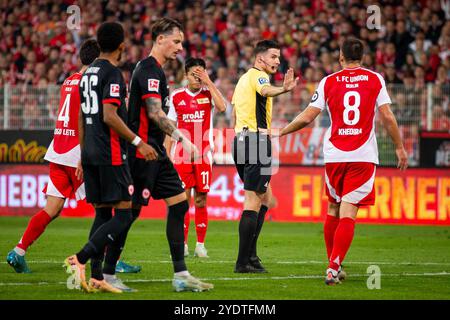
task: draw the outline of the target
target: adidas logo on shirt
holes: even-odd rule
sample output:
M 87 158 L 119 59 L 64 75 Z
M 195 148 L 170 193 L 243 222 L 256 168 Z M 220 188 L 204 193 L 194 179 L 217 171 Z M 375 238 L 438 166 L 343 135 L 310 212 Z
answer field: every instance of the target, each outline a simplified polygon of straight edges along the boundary
M 186 104 L 184 100 L 182 100 L 179 104 L 179 106 L 186 106 Z

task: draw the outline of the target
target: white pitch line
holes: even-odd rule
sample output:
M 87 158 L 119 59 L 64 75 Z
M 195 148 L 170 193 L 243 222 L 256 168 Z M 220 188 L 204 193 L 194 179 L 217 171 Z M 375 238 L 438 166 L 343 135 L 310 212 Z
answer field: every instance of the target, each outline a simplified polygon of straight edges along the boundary
M 406 261 L 402 262 L 376 261 L 349 261 L 344 263 L 347 265 L 420 265 L 427 266 L 431 265 L 444 266 L 449 266 L 450 262 L 410 262 Z M 308 261 L 280 261 L 270 262 L 268 263 L 283 264 L 297 264 L 301 265 L 314 264 L 326 264 L 327 261 L 310 260 Z M 154 264 L 170 264 L 173 262 L 169 260 L 134 260 L 128 261 L 133 263 Z M 197 260 L 187 260 L 188 263 L 194 261 L 201 261 L 201 263 L 210 264 L 234 264 L 236 261 L 216 260 Z M 26 263 L 39 264 L 62 264 L 64 261 L 52 260 L 31 260 Z M 7 262 L 2 261 L 0 264 L 7 264 Z
M 230 277 L 208 278 L 201 278 L 201 280 L 208 281 L 235 281 L 258 280 L 281 280 L 304 279 L 319 279 L 324 278 L 324 275 L 299 275 L 297 276 L 293 275 L 291 276 L 284 276 L 262 277 Z M 407 277 L 450 276 L 450 272 L 438 272 L 436 273 L 401 273 L 381 274 L 381 277 Z M 67 282 L 58 282 L 52 283 L 48 282 L 44 282 L 30 283 L 32 282 L 12 283 L 14 282 L 9 283 L 0 283 L 0 286 L 18 286 L 39 285 L 37 286 L 46 285 L 63 285 Z M 136 279 L 124 280 L 125 283 L 144 283 L 167 282 L 171 282 L 172 279 L 165 278 L 163 279 Z M 365 278 L 369 276 L 368 274 L 352 274 L 350 278 Z

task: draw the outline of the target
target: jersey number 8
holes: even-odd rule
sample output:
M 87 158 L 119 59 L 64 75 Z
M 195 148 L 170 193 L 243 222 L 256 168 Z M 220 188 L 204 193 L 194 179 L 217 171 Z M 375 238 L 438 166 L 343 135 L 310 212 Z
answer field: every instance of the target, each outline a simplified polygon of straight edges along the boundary
M 96 91 L 92 88 L 98 84 L 98 75 L 92 75 L 90 76 L 83 76 L 80 85 L 80 89 L 82 89 L 82 92 L 85 102 L 81 103 L 81 107 L 84 114 L 98 114 L 98 97 Z
M 345 93 L 343 100 L 344 107 L 345 109 L 343 115 L 343 120 L 346 125 L 355 125 L 359 122 L 360 118 L 360 113 L 359 109 L 361 100 L 360 95 L 358 92 L 354 91 L 349 91 Z M 350 121 L 349 116 L 350 111 L 354 111 L 354 117 Z M 354 97 L 354 104 L 350 106 L 350 97 Z

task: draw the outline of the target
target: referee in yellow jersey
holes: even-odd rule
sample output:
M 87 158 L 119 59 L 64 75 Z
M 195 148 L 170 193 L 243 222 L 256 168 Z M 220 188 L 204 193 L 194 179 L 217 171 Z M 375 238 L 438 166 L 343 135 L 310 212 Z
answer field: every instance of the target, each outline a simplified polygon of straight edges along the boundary
M 239 273 L 258 273 L 267 272 L 257 255 L 256 249 L 258 237 L 263 225 L 271 195 L 270 183 L 271 175 L 271 145 L 270 134 L 272 114 L 272 97 L 291 91 L 298 84 L 298 78 L 294 79 L 293 69 L 289 69 L 286 73 L 282 87 L 271 86 L 269 75 L 275 73 L 280 63 L 280 48 L 277 42 L 270 40 L 259 41 L 254 49 L 255 61 L 253 67 L 240 77 L 235 89 L 232 100 L 235 116 L 235 130 L 236 136 L 233 142 L 233 158 L 239 175 L 244 184 L 245 195 L 244 206 L 239 225 L 239 251 L 234 272 Z

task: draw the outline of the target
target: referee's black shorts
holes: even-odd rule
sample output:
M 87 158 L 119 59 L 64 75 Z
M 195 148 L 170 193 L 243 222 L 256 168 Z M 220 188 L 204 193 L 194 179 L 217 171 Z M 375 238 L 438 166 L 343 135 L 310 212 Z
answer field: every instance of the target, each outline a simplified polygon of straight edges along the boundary
M 143 159 L 134 158 L 130 158 L 129 163 L 130 163 L 131 173 L 135 189 L 132 201 L 136 204 L 147 206 L 151 196 L 154 199 L 164 199 L 172 197 L 184 192 L 185 192 L 182 182 L 171 160 L 167 156 L 155 161 L 147 161 Z
M 271 178 L 271 162 L 272 158 L 271 140 L 269 135 L 252 132 L 242 132 L 237 134 L 234 139 L 232 148 L 234 161 L 239 175 L 244 184 L 244 190 L 253 191 L 260 193 L 265 193 Z
M 133 184 L 128 164 L 114 166 L 112 165 L 83 165 L 83 172 L 86 194 L 86 200 L 88 203 L 99 204 L 103 204 L 114 203 L 122 201 L 130 201 L 134 190 Z

